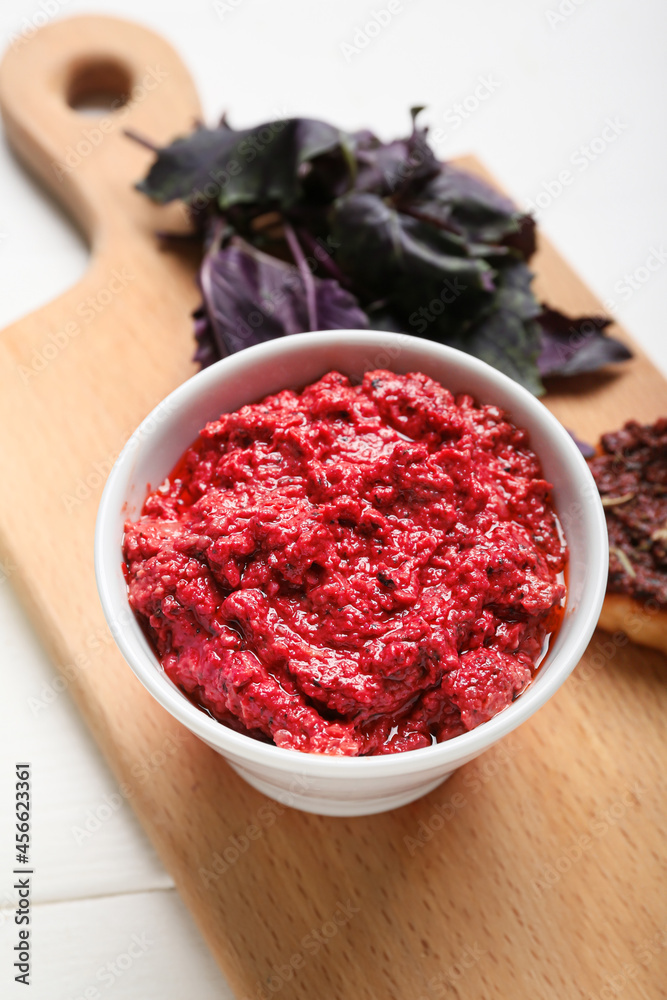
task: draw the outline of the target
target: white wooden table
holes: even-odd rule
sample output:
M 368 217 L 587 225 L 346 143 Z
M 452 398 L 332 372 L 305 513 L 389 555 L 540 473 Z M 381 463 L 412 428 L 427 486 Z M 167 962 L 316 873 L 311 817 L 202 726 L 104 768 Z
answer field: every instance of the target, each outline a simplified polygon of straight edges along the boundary
M 409 106 L 426 103 L 435 144 L 442 157 L 474 151 L 517 199 L 536 208 L 541 226 L 666 372 L 667 214 L 663 180 L 667 140 L 664 123 L 666 8 L 655 0 L 607 0 L 449 0 L 392 0 L 393 15 L 381 29 L 366 29 L 376 11 L 390 9 L 386 0 L 374 4 L 348 0 L 194 0 L 186 6 L 161 0 L 114 0 L 113 5 L 77 0 L 11 0 L 2 7 L 2 43 L 51 17 L 96 11 L 140 19 L 169 37 L 190 65 L 211 122 L 224 108 L 238 127 L 281 115 L 320 116 L 349 128 L 369 125 L 385 138 L 407 130 Z M 31 760 L 33 775 L 33 1000 L 226 998 L 232 995 L 126 802 L 119 805 L 112 776 L 43 651 L 0 568 L 0 660 L 4 695 L 0 701 L 0 996 L 24 996 L 23 987 L 13 982 L 14 911 L 12 798 L 14 761 Z M 86 267 L 87 251 L 61 210 L 27 177 L 5 146 L 0 148 L 0 327 L 43 304 L 74 282 Z

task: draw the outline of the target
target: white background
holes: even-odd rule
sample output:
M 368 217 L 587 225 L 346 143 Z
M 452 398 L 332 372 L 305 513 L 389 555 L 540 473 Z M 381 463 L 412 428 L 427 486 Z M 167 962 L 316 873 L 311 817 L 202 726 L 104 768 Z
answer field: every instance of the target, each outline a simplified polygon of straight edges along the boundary
M 187 0 L 119 0 L 103 3 L 68 0 L 55 16 L 100 12 L 138 19 L 160 31 L 178 48 L 196 80 L 209 122 L 226 109 L 234 126 L 246 126 L 277 115 L 322 117 L 350 129 L 369 125 L 385 139 L 407 132 L 409 106 L 422 103 L 442 157 L 474 151 L 521 204 L 537 206 L 540 225 L 661 367 L 667 372 L 667 344 L 663 308 L 667 291 L 667 260 L 647 276 L 645 260 L 659 261 L 667 247 L 666 151 L 665 130 L 667 7 L 654 0 L 404 0 L 388 24 L 362 48 L 359 31 L 386 2 L 357 0 Z M 1 996 L 24 996 L 13 982 L 10 805 L 13 761 L 28 758 L 33 768 L 35 890 L 33 1000 L 73 1000 L 80 997 L 175 1000 L 232 997 L 127 804 L 118 809 L 86 840 L 77 844 L 76 828 L 114 792 L 113 779 L 65 692 L 48 711 L 35 714 L 29 706 L 54 674 L 6 582 L 0 582 L 0 658 L 4 696 L 0 700 L 0 908 L 0 966 Z M 5 145 L 0 147 L 0 327 L 43 304 L 77 280 L 87 265 L 87 249 L 57 206 L 26 176 Z M 4 0 L 0 30 L 2 45 L 41 16 L 36 0 Z M 610 119 L 617 123 L 614 142 L 595 143 Z M 135 934 L 142 943 L 129 965 L 123 957 Z M 554 181 L 566 169 L 572 182 L 559 193 Z M 43 0 L 47 10 L 58 8 L 57 0 Z M 99 972 L 114 962 L 118 974 Z

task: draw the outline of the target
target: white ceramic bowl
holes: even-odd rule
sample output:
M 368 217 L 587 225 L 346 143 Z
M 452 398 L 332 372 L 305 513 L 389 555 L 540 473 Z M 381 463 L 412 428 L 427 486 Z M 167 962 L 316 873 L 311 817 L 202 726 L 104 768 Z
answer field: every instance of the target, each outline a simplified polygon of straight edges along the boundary
M 463 353 L 411 336 L 364 331 L 332 331 L 291 336 L 248 349 L 217 363 L 183 383 L 150 414 L 128 441 L 110 475 L 99 507 L 95 546 L 97 584 L 108 624 L 128 664 L 157 701 L 190 730 L 225 757 L 231 766 L 254 787 L 288 805 L 316 813 L 345 816 L 375 813 L 403 805 L 431 791 L 457 768 L 479 755 L 526 720 L 556 692 L 578 662 L 597 623 L 605 591 L 608 554 L 605 519 L 596 488 L 586 464 L 570 436 L 543 405 L 519 385 L 482 362 Z M 534 681 L 513 704 L 489 721 L 451 741 L 404 753 L 362 758 L 329 757 L 274 747 L 233 731 L 196 708 L 165 675 L 128 604 L 121 552 L 124 519 L 139 515 L 149 483 L 157 487 L 208 420 L 287 387 L 306 386 L 333 368 L 356 378 L 377 367 L 403 373 L 421 370 L 454 392 L 470 392 L 478 402 L 497 404 L 508 412 L 516 424 L 529 430 L 531 445 L 541 459 L 545 475 L 554 485 L 554 499 L 570 548 L 566 612 L 559 633 Z

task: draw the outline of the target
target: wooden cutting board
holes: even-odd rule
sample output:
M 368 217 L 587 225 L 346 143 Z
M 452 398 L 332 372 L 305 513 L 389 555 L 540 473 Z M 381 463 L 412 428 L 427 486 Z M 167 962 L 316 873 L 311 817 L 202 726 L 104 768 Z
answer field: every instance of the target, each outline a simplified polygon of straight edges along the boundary
M 551 998 L 663 996 L 667 953 L 664 857 L 667 694 L 664 657 L 598 633 L 571 679 L 536 717 L 427 797 L 394 813 L 352 820 L 314 817 L 271 803 L 237 777 L 222 759 L 165 713 L 140 686 L 113 645 L 97 599 L 93 573 L 93 531 L 103 479 L 129 433 L 159 400 L 193 372 L 190 310 L 197 304 L 194 263 L 158 248 L 153 231 L 185 224 L 181 209 L 159 210 L 131 188 L 147 167 L 151 154 L 122 136 L 128 126 L 160 143 L 188 130 L 201 112 L 192 81 L 173 50 L 157 36 L 135 25 L 100 16 L 55 22 L 7 53 L 0 72 L 0 99 L 9 140 L 21 158 L 73 215 L 93 248 L 89 271 L 73 290 L 0 334 L 0 466 L 5 487 L 0 498 L 0 534 L 5 564 L 92 731 L 224 971 L 240 997 L 362 998 Z M 578 380 L 546 398 L 562 422 L 589 440 L 631 416 L 650 421 L 667 410 L 667 384 L 638 349 L 634 360 L 611 374 Z M 540 292 L 552 303 L 573 312 L 599 310 L 601 306 L 544 240 L 537 261 Z M 100 120 L 79 114 L 67 105 L 97 90 L 132 93 L 129 104 Z

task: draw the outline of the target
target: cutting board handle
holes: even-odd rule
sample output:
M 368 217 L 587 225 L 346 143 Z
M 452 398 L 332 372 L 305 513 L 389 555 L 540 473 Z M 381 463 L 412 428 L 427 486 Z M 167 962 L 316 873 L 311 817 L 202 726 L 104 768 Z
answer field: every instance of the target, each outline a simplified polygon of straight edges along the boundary
M 93 247 L 106 238 L 121 237 L 128 226 L 148 225 L 152 215 L 143 198 L 132 187 L 143 175 L 152 158 L 151 151 L 130 140 L 125 133 L 128 128 L 160 146 L 173 138 L 174 123 L 182 123 L 181 133 L 189 130 L 202 113 L 191 77 L 175 51 L 162 38 L 142 26 L 114 18 L 85 16 L 59 20 L 31 32 L 31 26 L 13 37 L 0 67 L 0 105 L 8 138 L 20 157 L 71 213 Z M 81 105 L 98 102 L 102 94 L 106 106 L 99 111 L 82 113 Z M 160 135 L 160 122 L 172 122 L 169 133 Z

